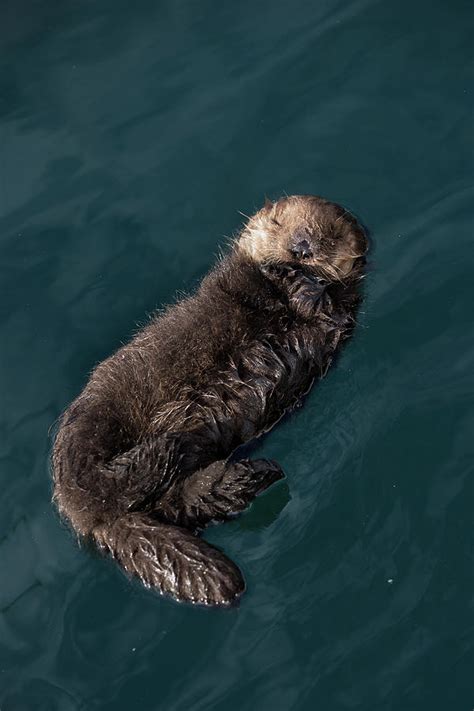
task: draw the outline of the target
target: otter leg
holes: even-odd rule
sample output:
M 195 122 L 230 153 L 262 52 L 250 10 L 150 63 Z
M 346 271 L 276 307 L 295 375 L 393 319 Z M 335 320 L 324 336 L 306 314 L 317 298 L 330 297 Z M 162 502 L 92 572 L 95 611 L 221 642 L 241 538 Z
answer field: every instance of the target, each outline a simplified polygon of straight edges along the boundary
M 155 436 L 150 436 L 131 449 L 119 455 L 100 467 L 102 482 L 107 482 L 111 491 L 111 497 L 120 512 L 146 511 L 151 510 L 176 479 L 181 479 L 194 472 L 203 460 L 201 434 L 193 432 L 170 432 Z
M 254 498 L 275 482 L 283 478 L 284 474 L 277 463 L 266 459 L 244 460 L 235 462 L 217 461 L 185 478 L 175 482 L 161 499 L 155 513 L 168 522 L 191 528 L 201 528 L 213 521 L 222 521 L 246 509 Z
M 146 510 L 167 489 L 181 467 L 181 439 L 179 434 L 171 433 L 166 433 L 158 437 L 150 437 L 124 453 L 118 455 L 108 462 L 100 467 L 103 487 L 107 481 L 111 490 L 111 497 L 116 504 L 119 511 Z

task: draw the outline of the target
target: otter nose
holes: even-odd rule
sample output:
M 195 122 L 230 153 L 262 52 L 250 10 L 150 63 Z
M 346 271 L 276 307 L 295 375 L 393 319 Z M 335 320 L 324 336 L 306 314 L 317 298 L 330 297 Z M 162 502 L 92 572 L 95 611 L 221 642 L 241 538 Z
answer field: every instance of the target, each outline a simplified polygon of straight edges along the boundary
M 301 259 L 308 259 L 313 256 L 313 252 L 311 247 L 307 239 L 302 239 L 304 240 L 299 241 L 295 244 L 291 250 L 292 255 L 296 258 Z

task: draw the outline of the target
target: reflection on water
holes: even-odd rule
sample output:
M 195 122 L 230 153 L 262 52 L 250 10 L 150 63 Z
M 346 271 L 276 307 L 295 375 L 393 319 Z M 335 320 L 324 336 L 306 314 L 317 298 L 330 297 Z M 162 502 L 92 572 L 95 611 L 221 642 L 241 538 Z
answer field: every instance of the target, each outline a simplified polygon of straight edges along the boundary
M 468 73 L 472 66 L 470 4 L 356 2 L 221 4 L 182 2 L 51 2 L 46 5 L 22 0 L 6 9 L 0 32 L 0 224 L 2 449 L 0 521 L 0 701 L 1 711 L 157 709 L 176 710 L 429 709 L 468 708 L 473 646 L 469 601 L 473 580 L 469 556 L 472 456 L 472 374 L 470 226 L 472 151 Z M 50 505 L 48 429 L 82 386 L 92 366 L 126 339 L 153 309 L 194 285 L 210 266 L 220 245 L 264 198 L 284 193 L 321 193 L 352 208 L 370 226 L 374 243 L 360 328 L 336 366 L 298 411 L 261 442 L 253 454 L 278 459 L 288 477 L 259 499 L 244 516 L 205 534 L 240 563 L 249 588 L 239 608 L 228 612 L 193 609 L 161 599 L 125 579 L 113 564 L 75 542 Z

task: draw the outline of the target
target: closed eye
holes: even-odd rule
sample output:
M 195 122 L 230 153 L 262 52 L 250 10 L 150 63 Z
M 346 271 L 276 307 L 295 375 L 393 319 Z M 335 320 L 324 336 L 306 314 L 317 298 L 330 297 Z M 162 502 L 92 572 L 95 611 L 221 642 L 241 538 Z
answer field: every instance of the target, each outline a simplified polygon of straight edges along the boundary
M 280 226 L 281 226 L 281 222 L 280 224 L 275 218 L 271 218 L 271 220 L 275 225 Z

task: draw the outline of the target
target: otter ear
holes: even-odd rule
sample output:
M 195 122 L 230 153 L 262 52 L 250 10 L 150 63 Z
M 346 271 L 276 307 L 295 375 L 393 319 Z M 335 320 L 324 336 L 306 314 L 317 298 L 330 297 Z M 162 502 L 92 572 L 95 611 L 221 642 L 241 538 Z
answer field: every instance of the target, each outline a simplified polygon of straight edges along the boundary
M 267 197 L 265 197 L 264 209 L 269 210 L 270 210 L 274 207 L 274 203 Z

